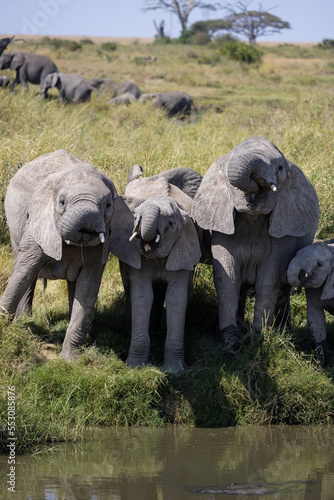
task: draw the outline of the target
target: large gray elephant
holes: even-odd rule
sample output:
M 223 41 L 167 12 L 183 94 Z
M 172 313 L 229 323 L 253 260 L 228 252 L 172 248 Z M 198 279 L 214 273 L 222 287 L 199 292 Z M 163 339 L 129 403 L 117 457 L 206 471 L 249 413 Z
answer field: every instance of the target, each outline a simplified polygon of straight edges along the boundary
M 58 71 L 54 61 L 43 55 L 21 52 L 9 52 L 3 54 L 0 58 L 0 69 L 11 69 L 12 71 L 16 71 L 16 75 L 15 80 L 10 84 L 10 89 L 12 92 L 17 85 L 22 84 L 23 87 L 28 88 L 28 83 L 39 85 L 43 91 L 43 98 L 47 97 L 47 90 L 43 89 L 45 77 L 49 74 Z
M 319 242 L 309 245 L 298 251 L 296 255 L 290 262 L 287 272 L 287 277 L 291 286 L 301 287 L 305 287 L 307 303 L 307 319 L 311 340 L 312 347 L 315 351 L 315 355 L 323 367 L 326 364 L 328 355 L 326 339 L 326 323 L 325 310 L 334 316 L 334 239 L 329 242 Z
M 76 103 L 79 102 L 89 102 L 91 98 L 91 93 L 93 89 L 85 78 L 79 75 L 57 72 L 48 74 L 44 81 L 43 90 L 45 92 L 50 88 L 57 87 L 59 94 L 59 98 L 62 103 L 69 101 Z
M 206 173 L 195 197 L 191 215 L 199 226 L 212 232 L 212 252 L 214 279 L 218 300 L 220 338 L 227 352 L 235 354 L 241 346 L 242 338 L 238 324 L 242 325 L 244 309 L 244 302 L 239 300 L 245 290 L 250 286 L 255 286 L 255 301 L 253 326 L 256 331 L 260 331 L 265 320 L 271 325 L 275 317 L 278 324 L 290 322 L 290 286 L 286 278 L 286 272 L 290 261 L 298 250 L 311 243 L 317 227 L 319 212 L 318 200 L 314 188 L 299 168 L 285 157 L 277 147 L 267 139 L 262 137 L 252 137 L 238 144 L 232 151 L 216 160 Z
M 78 347 L 82 345 L 89 327 L 103 272 L 109 253 L 108 245 L 111 234 L 111 222 L 114 210 L 114 200 L 117 194 L 113 183 L 93 166 L 70 154 L 65 150 L 58 150 L 52 153 L 41 156 L 22 167 L 14 176 L 10 182 L 5 199 L 5 207 L 15 261 L 14 268 L 0 302 L 0 310 L 5 314 L 19 316 L 28 312 L 31 308 L 37 276 L 47 279 L 67 279 L 68 288 L 70 319 L 62 349 L 61 356 L 68 359 L 76 355 Z
M 164 92 L 166 93 L 159 92 L 147 94 L 142 94 L 139 99 L 139 103 L 140 102 L 146 103 L 148 101 L 152 101 L 152 107 L 160 107 L 166 110 L 169 117 L 177 115 L 186 115 L 190 114 L 193 103 L 192 99 L 187 93 L 180 91 L 172 91 L 170 92 Z
M 154 299 L 155 285 L 164 284 L 165 288 L 167 323 L 167 335 L 165 345 L 163 369 L 177 374 L 185 369 L 184 350 L 184 331 L 186 308 L 189 290 L 191 289 L 194 267 L 198 264 L 201 254 L 199 239 L 193 222 L 188 214 L 191 208 L 192 199 L 161 176 L 150 184 L 150 196 L 148 196 L 146 179 L 143 179 L 142 197 L 138 198 L 139 190 L 137 181 L 135 189 L 136 196 L 131 196 L 131 181 L 124 197 L 118 197 L 115 201 L 115 223 L 119 222 L 118 237 L 110 241 L 109 250 L 118 257 L 122 263 L 121 270 L 126 293 L 130 294 L 131 308 L 131 343 L 127 361 L 128 366 L 136 367 L 148 364 L 150 343 L 149 330 L 150 316 Z

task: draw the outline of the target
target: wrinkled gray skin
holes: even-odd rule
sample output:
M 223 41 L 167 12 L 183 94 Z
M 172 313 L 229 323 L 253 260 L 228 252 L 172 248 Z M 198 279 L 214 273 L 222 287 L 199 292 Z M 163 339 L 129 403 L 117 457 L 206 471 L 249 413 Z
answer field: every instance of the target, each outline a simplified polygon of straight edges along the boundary
M 98 79 L 99 78 L 89 79 L 89 85 L 98 91 L 102 91 L 108 88 L 112 89 L 114 96 L 119 96 L 123 94 L 130 93 L 133 95 L 136 100 L 141 96 L 141 92 L 138 86 L 132 82 L 128 81 L 122 82 L 115 82 L 109 79 L 104 78 Z
M 290 262 L 287 272 L 287 277 L 291 286 L 301 287 L 305 287 L 307 302 L 307 319 L 311 339 L 311 343 L 317 358 L 323 366 L 326 364 L 328 354 L 326 343 L 326 325 L 325 310 L 334 316 L 334 242 L 332 239 L 329 243 L 319 242 L 309 245 L 298 251 L 296 255 Z
M 116 220 L 120 221 L 121 227 L 117 232 L 119 237 L 110 242 L 110 251 L 118 257 L 122 263 L 121 269 L 126 288 L 130 287 L 131 312 L 131 343 L 127 363 L 131 368 L 148 364 L 150 344 L 149 327 L 151 311 L 154 301 L 154 285 L 163 283 L 166 288 L 167 335 L 165 344 L 163 370 L 180 374 L 186 367 L 184 357 L 184 329 L 187 300 L 192 284 L 193 271 L 200 259 L 201 254 L 199 240 L 194 224 L 189 216 L 192 200 L 175 186 L 168 183 L 166 179 L 160 177 L 150 184 L 150 194 L 144 178 L 142 198 L 137 197 L 139 191 L 138 182 L 135 189 L 136 197 L 131 196 L 131 181 L 128 186 L 124 197 L 118 197 L 115 204 Z
M 5 88 L 9 85 L 10 81 L 10 80 L 7 76 L 3 75 L 1 75 L 0 78 L 0 87 L 4 87 Z
M 90 325 L 94 306 L 98 293 L 104 267 L 107 260 L 111 221 L 114 209 L 114 199 L 117 194 L 113 183 L 93 166 L 70 154 L 65 150 L 58 150 L 52 153 L 41 156 L 22 167 L 14 176 L 9 185 L 5 200 L 5 207 L 15 261 L 15 266 L 0 302 L 0 309 L 4 314 L 20 316 L 30 311 L 37 277 L 48 279 L 67 279 L 68 288 L 70 319 L 62 349 L 61 356 L 68 359 L 76 355 L 77 350 L 83 343 Z
M 0 69 L 9 69 L 16 72 L 15 80 L 10 84 L 10 89 L 12 92 L 17 85 L 22 84 L 23 87 L 28 88 L 28 83 L 39 85 L 43 92 L 43 98 L 47 98 L 47 90 L 44 89 L 44 81 L 48 74 L 58 71 L 54 62 L 47 57 L 42 55 L 22 52 L 5 52 L 0 58 Z
M 160 93 L 161 92 L 146 94 L 142 94 L 139 99 L 139 101 L 144 103 L 148 101 L 152 101 L 152 106 L 164 108 L 167 112 L 168 116 L 171 117 L 180 114 L 186 115 L 190 113 L 193 102 L 192 98 L 184 92 L 178 91 L 170 91 L 172 92 Z
M 314 188 L 297 166 L 285 158 L 275 145 L 263 137 L 251 137 L 238 145 L 229 153 L 216 160 L 206 173 L 195 197 L 191 215 L 199 226 L 212 231 L 212 252 L 214 279 L 218 300 L 219 324 L 221 339 L 226 350 L 232 354 L 238 352 L 242 340 L 238 326 L 243 324 L 244 304 L 240 298 L 248 287 L 255 287 L 254 329 L 259 332 L 264 321 L 272 325 L 275 316 L 277 324 L 290 324 L 290 286 L 286 278 L 286 272 L 290 261 L 298 250 L 311 243 L 317 227 L 319 212 L 318 200 Z
M 45 79 L 43 87 L 43 90 L 46 91 L 50 88 L 57 87 L 59 94 L 59 98 L 62 103 L 69 101 L 76 103 L 81 102 L 90 102 L 92 89 L 85 78 L 76 74 L 72 74 L 56 72 L 48 75 Z

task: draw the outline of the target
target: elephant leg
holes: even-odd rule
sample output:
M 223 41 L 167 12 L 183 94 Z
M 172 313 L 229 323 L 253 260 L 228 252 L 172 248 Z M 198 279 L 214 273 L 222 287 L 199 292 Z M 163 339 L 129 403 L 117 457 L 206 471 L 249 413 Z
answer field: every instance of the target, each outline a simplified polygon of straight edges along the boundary
M 284 284 L 280 289 L 278 294 L 276 306 L 275 311 L 275 322 L 281 329 L 285 328 L 289 331 L 291 331 L 291 319 L 290 302 L 290 298 L 291 286 L 288 284 Z
M 253 327 L 256 332 L 261 332 L 263 326 L 268 325 L 273 325 L 274 318 L 279 291 L 279 287 L 274 285 L 270 286 L 261 284 L 255 286 L 255 299 L 254 314 Z
M 15 262 L 14 268 L 0 302 L 0 310 L 1 310 L 10 315 L 14 315 L 21 300 L 31 287 L 36 279 L 46 260 L 45 255 L 40 247 L 29 234 L 25 233 L 22 238 Z
M 78 349 L 84 342 L 92 321 L 94 306 L 97 299 L 103 272 L 105 266 L 101 263 L 100 256 L 98 254 L 93 265 L 82 268 L 76 281 L 74 296 L 71 309 L 70 321 L 68 326 L 60 355 L 62 358 L 69 359 L 76 357 L 78 353 Z M 71 293 L 73 290 L 73 284 L 70 285 Z
M 20 74 L 18 69 L 16 72 L 16 76 L 14 80 L 11 84 L 10 87 L 10 91 L 13 92 L 14 92 L 14 88 L 21 83 Z
M 320 297 L 319 291 L 316 289 L 306 289 L 307 307 L 307 319 L 310 335 L 311 345 L 315 352 L 315 357 L 323 367 L 326 365 L 328 353 L 327 351 L 326 334 L 326 319 L 324 309 Z
M 76 282 L 71 281 L 67 280 L 68 297 L 69 307 L 69 319 L 71 319 L 72 312 L 74 300 L 75 296 Z
M 23 296 L 18 305 L 16 311 L 16 318 L 21 317 L 19 316 L 29 315 L 31 314 L 33 298 L 37 280 L 37 278 L 36 278 L 29 287 Z
M 140 272 L 133 271 L 130 294 L 131 298 L 131 321 L 132 325 L 131 338 L 131 342 L 128 356 L 126 362 L 129 366 L 134 367 L 142 366 L 148 364 L 150 346 L 149 329 L 150 312 L 153 304 L 153 289 L 151 280 L 148 277 L 140 276 Z
M 227 353 L 234 355 L 240 349 L 241 339 L 238 332 L 237 321 L 241 284 L 240 270 L 236 262 L 226 249 L 219 245 L 213 245 L 212 251 L 213 255 L 213 272 L 214 282 L 217 294 L 218 304 L 219 328 L 220 332 L 219 339 Z
M 165 345 L 163 370 L 175 373 L 180 373 L 187 368 L 184 358 L 184 334 L 186 311 L 188 295 L 189 276 L 189 272 L 185 271 L 177 271 L 168 284 L 166 294 L 167 335 Z

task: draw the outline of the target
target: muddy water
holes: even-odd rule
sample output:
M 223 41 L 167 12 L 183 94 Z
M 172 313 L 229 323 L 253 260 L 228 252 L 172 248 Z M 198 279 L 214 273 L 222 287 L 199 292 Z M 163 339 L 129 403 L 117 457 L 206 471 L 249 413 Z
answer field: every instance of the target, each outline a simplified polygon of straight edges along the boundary
M 215 429 L 182 428 L 173 426 L 165 429 L 132 428 L 88 430 L 82 443 L 57 445 L 55 449 L 35 456 L 16 456 L 15 493 L 7 490 L 8 461 L 6 456 L 0 456 L 0 498 L 6 500 L 172 500 L 208 500 L 224 498 L 257 498 L 272 500 L 334 500 L 334 427 L 258 427 Z

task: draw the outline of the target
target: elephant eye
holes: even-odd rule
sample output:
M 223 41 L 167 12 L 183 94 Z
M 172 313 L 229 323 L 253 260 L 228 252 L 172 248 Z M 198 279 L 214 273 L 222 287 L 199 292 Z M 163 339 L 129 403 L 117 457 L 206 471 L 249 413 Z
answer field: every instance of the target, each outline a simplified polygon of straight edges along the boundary
M 283 170 L 283 166 L 281 165 L 279 165 L 278 170 L 281 171 Z
M 317 264 L 318 267 L 322 267 L 323 264 L 322 263 L 318 261 Z
M 66 205 L 65 204 L 65 197 L 61 196 L 59 200 L 59 204 L 62 206 Z

